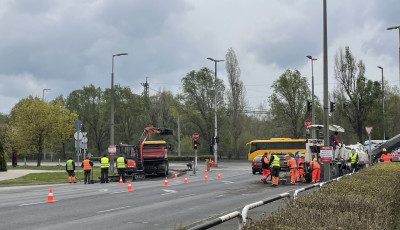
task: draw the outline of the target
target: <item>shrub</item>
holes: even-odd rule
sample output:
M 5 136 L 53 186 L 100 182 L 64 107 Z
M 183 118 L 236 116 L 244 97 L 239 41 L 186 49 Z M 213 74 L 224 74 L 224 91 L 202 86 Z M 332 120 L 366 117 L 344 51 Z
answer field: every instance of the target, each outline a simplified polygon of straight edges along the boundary
M 0 141 L 0 171 L 7 171 L 7 155 L 5 151 L 4 150 L 2 143 Z
M 392 163 L 383 163 L 377 164 L 351 176 L 347 176 L 336 182 L 324 186 L 318 191 L 304 195 L 300 195 L 296 200 L 296 206 L 290 201 L 286 207 L 257 222 L 253 223 L 245 229 L 364 229 L 398 229 L 400 226 L 398 215 L 400 208 L 400 193 L 398 192 L 400 188 L 400 164 L 394 162 Z

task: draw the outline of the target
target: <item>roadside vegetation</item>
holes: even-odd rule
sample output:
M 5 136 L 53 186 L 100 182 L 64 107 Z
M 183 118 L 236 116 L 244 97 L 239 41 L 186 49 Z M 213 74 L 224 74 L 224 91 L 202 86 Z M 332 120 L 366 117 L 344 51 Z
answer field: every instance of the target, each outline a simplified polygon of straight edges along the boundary
M 400 210 L 400 163 L 383 163 L 377 164 L 351 176 L 345 177 L 338 181 L 324 186 L 315 192 L 300 195 L 296 200 L 296 204 L 294 204 L 292 199 L 286 207 L 257 222 L 252 223 L 246 230 L 285 229 L 390 229 L 400 229 L 400 223 L 399 216 Z

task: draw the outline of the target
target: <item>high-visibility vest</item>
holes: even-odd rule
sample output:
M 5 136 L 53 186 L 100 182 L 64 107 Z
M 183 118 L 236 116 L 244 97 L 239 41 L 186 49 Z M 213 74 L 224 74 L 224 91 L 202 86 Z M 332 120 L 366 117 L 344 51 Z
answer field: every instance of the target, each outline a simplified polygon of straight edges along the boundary
M 73 160 L 72 159 L 68 159 L 70 160 L 67 160 L 66 165 L 67 163 L 67 170 L 74 170 L 73 166 L 72 162 L 73 164 Z
M 117 160 L 117 168 L 125 168 L 126 166 L 125 165 L 125 161 L 124 157 L 119 157 Z
M 298 161 L 298 168 L 303 169 L 304 167 L 304 162 L 302 158 L 299 158 Z
M 391 158 L 391 156 L 388 152 L 387 154 L 382 154 L 381 158 L 382 158 L 384 162 L 389 162 Z
M 263 156 L 262 161 L 262 168 L 265 169 L 269 169 L 270 167 L 270 162 L 268 158 L 268 156 Z
M 277 166 L 280 167 L 280 158 L 275 155 L 271 155 L 273 156 L 273 160 L 271 164 L 271 167 Z
M 352 153 L 350 154 L 351 164 L 352 164 L 356 163 L 357 159 L 356 160 L 357 156 L 357 153 Z
M 287 161 L 287 165 L 292 169 L 293 169 L 297 168 L 296 162 L 294 158 L 291 158 L 291 159 Z
M 106 157 L 102 157 L 101 160 L 101 168 L 109 168 L 109 159 Z
M 92 168 L 92 166 L 90 164 L 90 160 L 87 159 L 83 161 L 83 170 L 91 170 Z
M 310 166 L 311 170 L 318 169 L 320 169 L 320 166 L 318 162 L 316 161 L 312 161 L 310 164 Z

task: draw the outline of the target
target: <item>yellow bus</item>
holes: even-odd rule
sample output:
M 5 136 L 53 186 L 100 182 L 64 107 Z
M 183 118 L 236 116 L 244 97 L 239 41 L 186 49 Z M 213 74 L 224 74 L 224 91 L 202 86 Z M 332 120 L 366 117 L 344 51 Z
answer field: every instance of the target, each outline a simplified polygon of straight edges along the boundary
M 306 145 L 307 139 L 301 139 L 281 138 L 272 138 L 268 140 L 255 140 L 251 141 L 246 144 L 249 148 L 248 156 L 248 160 L 251 161 L 258 155 L 263 155 L 266 151 L 270 154 L 274 152 L 290 152 L 294 154 L 298 151 L 303 152 L 307 151 L 306 150 Z

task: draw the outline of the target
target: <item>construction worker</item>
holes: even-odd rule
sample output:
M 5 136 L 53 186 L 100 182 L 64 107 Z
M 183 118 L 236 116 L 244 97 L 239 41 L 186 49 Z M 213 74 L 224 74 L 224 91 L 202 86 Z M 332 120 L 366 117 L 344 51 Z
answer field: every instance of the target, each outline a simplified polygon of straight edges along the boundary
M 383 148 L 382 150 L 381 161 L 386 162 L 390 162 L 391 160 L 391 154 L 386 152 L 386 148 Z
M 270 163 L 267 151 L 266 153 L 264 153 L 262 160 L 262 164 L 263 176 L 261 180 L 265 183 L 267 183 L 266 181 L 268 176 L 271 174 L 270 171 Z
M 279 182 L 280 164 L 280 158 L 274 154 L 272 154 L 270 158 L 270 163 L 271 161 L 270 167 L 272 167 L 271 173 L 272 179 L 272 185 L 274 186 L 278 186 Z
M 120 177 L 120 179 L 121 177 L 124 184 L 125 182 L 125 170 L 127 162 L 127 161 L 123 156 L 121 153 L 118 159 L 117 157 L 117 161 L 116 161 L 118 173 Z
M 286 155 L 285 158 L 286 160 L 287 158 L 287 166 L 290 171 L 291 180 L 291 184 L 294 185 L 295 183 L 297 167 L 296 160 L 292 157 L 290 155 Z
M 306 181 L 304 177 L 304 159 L 305 155 L 303 154 L 301 154 L 301 155 L 297 162 L 298 167 L 297 182 L 300 182 L 301 179 L 304 184 Z
M 87 158 L 82 162 L 82 165 L 81 165 L 84 171 L 84 184 L 90 183 L 90 176 L 93 165 L 93 163 L 94 162 L 90 161 L 89 157 L 85 157 Z
M 351 172 L 354 172 L 358 170 L 358 162 L 359 158 L 358 154 L 355 149 L 352 149 L 349 157 L 349 161 L 351 162 Z
M 335 150 L 337 145 L 339 148 L 340 146 L 337 135 L 338 135 L 338 132 L 334 132 L 334 133 L 335 134 L 331 135 L 330 140 L 330 144 L 333 148 L 333 150 Z
M 100 161 L 101 163 L 101 183 L 108 183 L 108 177 L 109 163 L 109 159 L 106 154 L 104 154 Z
M 320 165 L 317 160 L 317 158 L 314 158 L 312 162 L 310 164 L 310 168 L 312 172 L 312 183 L 315 183 L 320 181 Z
M 66 170 L 68 174 L 69 183 L 72 183 L 72 180 L 75 184 L 76 183 L 75 172 L 74 174 L 75 167 L 75 163 L 72 159 L 72 157 L 69 157 L 66 163 Z

